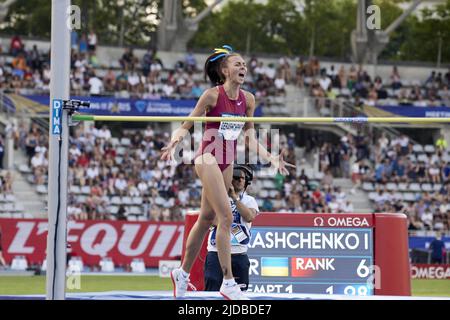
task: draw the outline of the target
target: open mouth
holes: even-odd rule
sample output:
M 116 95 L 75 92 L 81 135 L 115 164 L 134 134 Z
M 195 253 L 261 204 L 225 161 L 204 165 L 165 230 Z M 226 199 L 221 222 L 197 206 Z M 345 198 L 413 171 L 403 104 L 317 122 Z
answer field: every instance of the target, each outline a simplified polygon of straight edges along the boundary
M 245 73 L 239 73 L 238 76 L 242 78 L 246 77 L 245 76 Z

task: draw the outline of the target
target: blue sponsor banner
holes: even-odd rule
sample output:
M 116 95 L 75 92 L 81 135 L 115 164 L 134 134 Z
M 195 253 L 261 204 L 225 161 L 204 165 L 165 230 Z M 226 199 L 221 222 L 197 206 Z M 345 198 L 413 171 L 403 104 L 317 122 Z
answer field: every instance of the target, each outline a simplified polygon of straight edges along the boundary
M 198 100 L 194 99 L 126 99 L 110 97 L 98 97 L 72 96 L 71 99 L 86 101 L 90 101 L 90 109 L 80 108 L 81 113 L 100 115 L 144 116 L 188 116 L 195 106 Z M 37 95 L 24 95 L 25 98 L 45 106 L 49 106 L 49 96 Z M 262 107 L 256 108 L 254 116 L 262 116 Z M 48 114 L 45 110 L 43 113 Z
M 72 96 L 71 99 L 86 101 L 90 101 L 90 109 L 80 108 L 81 113 L 100 115 L 144 116 L 188 116 L 194 108 L 197 102 L 197 99 L 128 99 L 109 97 Z M 45 106 L 49 106 L 49 96 L 37 95 L 24 95 L 22 96 L 32 101 Z M 254 116 L 263 116 L 262 109 L 260 106 L 256 108 Z M 41 112 L 47 114 L 47 111 Z
M 426 107 L 404 106 L 378 106 L 376 107 L 384 111 L 396 114 L 401 116 L 408 117 L 446 117 L 446 118 L 450 117 L 450 107 Z
M 89 114 L 102 115 L 145 116 L 187 116 L 194 109 L 197 100 L 193 99 L 178 100 L 172 99 L 159 99 L 155 100 L 149 99 L 125 99 L 110 97 L 96 97 L 72 96 L 71 99 L 90 101 L 90 109 L 81 108 L 80 112 Z M 49 97 L 40 95 L 26 95 L 24 97 L 43 105 L 49 105 Z

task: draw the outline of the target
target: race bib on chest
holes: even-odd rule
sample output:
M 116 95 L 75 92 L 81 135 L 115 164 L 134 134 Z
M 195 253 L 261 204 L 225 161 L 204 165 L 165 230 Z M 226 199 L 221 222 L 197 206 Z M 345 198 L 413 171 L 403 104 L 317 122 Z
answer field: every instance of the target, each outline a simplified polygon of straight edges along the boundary
M 241 131 L 245 124 L 245 122 L 238 122 L 222 121 L 219 126 L 218 133 L 222 136 L 224 140 L 236 140 L 239 136 Z M 242 117 L 242 116 L 231 114 L 222 114 L 222 117 Z

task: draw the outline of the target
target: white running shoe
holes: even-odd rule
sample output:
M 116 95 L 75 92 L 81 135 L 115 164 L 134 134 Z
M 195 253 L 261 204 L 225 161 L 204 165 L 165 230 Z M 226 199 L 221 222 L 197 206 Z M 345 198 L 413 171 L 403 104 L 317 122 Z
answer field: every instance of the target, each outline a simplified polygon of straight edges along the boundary
M 226 286 L 222 284 L 220 289 L 220 293 L 225 299 L 230 300 L 250 300 L 241 290 L 241 286 L 236 283 L 232 286 Z
M 181 270 L 180 268 L 176 268 L 171 271 L 171 277 L 173 284 L 174 287 L 173 292 L 174 298 L 183 297 L 184 297 L 187 290 L 188 286 L 192 288 L 192 290 L 196 291 L 196 287 L 189 282 L 189 277 L 185 278 L 182 275 Z

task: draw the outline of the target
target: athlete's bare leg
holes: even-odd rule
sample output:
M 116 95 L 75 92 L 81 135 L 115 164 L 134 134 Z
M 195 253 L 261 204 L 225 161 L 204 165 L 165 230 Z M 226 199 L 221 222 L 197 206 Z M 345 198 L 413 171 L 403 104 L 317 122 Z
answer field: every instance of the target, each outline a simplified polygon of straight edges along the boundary
M 225 279 L 233 279 L 231 264 L 230 231 L 232 220 L 232 213 L 227 191 L 231 184 L 233 166 L 231 165 L 222 173 L 219 168 L 215 159 L 211 154 L 203 154 L 202 157 L 197 158 L 195 164 L 197 173 L 203 184 L 202 199 L 202 206 L 199 219 L 194 226 L 187 240 L 186 251 L 182 266 L 184 271 L 190 272 L 193 262 L 199 251 L 204 238 L 215 217 L 217 222 L 216 245 L 217 245 L 219 261 L 221 265 L 223 274 Z M 206 195 L 206 201 L 203 200 Z M 211 208 L 213 212 L 211 215 Z
M 182 264 L 182 268 L 184 271 L 189 273 L 192 267 L 192 265 L 199 252 L 201 248 L 202 243 L 210 227 L 214 221 L 215 214 L 207 199 L 204 187 L 202 191 L 200 214 L 196 222 L 190 231 L 187 239 L 184 258 Z

